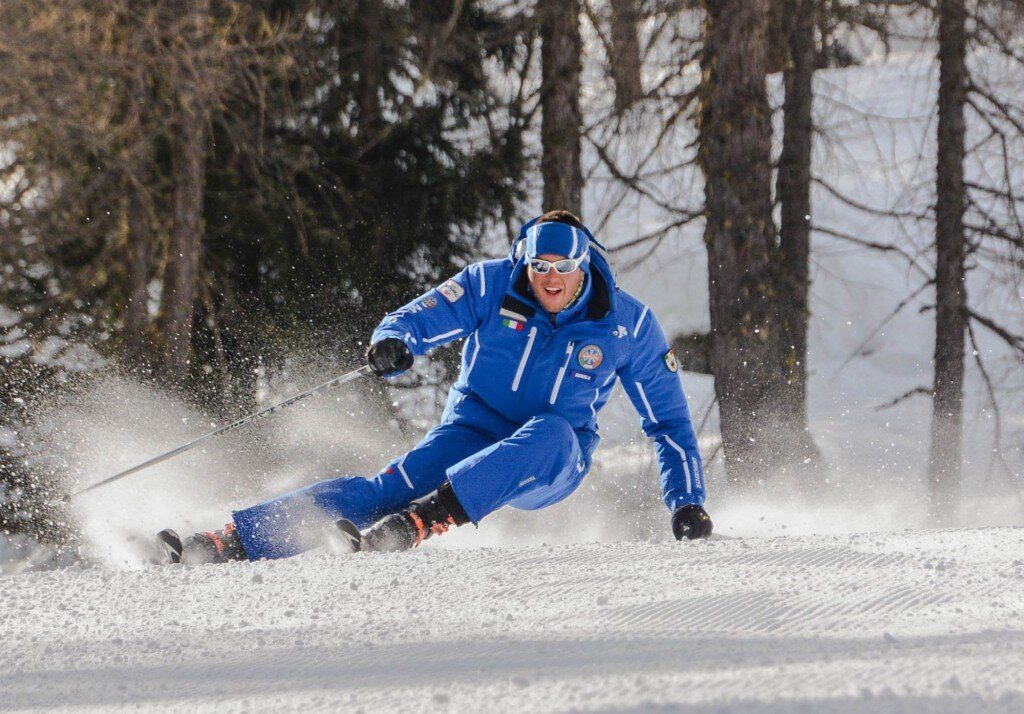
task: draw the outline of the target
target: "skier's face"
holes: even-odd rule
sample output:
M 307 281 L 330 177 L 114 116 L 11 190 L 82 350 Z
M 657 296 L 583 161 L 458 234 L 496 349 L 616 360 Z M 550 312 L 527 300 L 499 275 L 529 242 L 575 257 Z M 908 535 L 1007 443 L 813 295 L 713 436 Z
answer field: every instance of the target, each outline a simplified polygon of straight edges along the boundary
M 529 281 L 535 295 L 543 308 L 550 313 L 556 313 L 560 311 L 572 300 L 583 279 L 583 271 L 579 269 L 567 274 L 562 274 L 553 269 L 543 274 L 535 272 L 532 268 L 528 268 L 528 275 Z M 567 256 L 552 254 L 542 254 L 535 257 L 551 262 L 565 260 Z

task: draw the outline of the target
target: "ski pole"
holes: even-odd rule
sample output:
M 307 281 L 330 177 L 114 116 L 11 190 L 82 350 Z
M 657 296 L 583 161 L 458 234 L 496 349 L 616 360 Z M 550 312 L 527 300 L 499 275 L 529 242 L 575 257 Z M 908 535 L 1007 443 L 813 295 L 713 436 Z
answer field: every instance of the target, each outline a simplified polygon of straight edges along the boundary
M 63 502 L 69 502 L 73 498 L 118 480 L 192 449 L 208 440 L 253 422 L 258 419 L 297 402 L 329 387 L 344 384 L 372 372 L 368 364 L 357 369 L 332 379 L 301 393 L 242 418 L 222 428 L 204 435 L 194 440 L 75 492 L 64 497 Z

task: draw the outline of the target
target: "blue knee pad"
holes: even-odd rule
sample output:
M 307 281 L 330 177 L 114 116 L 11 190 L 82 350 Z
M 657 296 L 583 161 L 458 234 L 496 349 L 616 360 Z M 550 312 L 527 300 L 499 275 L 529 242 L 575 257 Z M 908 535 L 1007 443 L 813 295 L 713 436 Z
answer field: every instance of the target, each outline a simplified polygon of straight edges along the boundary
M 506 504 L 525 509 L 539 509 L 562 500 L 578 486 L 590 466 L 577 436 L 565 419 L 552 413 L 532 418 L 508 437 L 466 458 L 448 469 L 447 474 L 455 493 L 467 514 L 475 522 Z

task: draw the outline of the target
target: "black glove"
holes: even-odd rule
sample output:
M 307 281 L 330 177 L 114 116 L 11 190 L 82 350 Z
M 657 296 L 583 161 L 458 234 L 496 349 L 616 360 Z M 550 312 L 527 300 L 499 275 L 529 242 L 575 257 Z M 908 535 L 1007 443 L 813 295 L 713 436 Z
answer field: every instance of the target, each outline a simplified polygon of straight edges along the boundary
M 690 504 L 676 509 L 672 516 L 672 530 L 676 539 L 681 540 L 685 537 L 691 540 L 699 538 L 709 538 L 713 530 L 713 524 L 708 514 L 700 505 Z
M 414 358 L 412 353 L 404 342 L 396 338 L 386 338 L 371 345 L 367 351 L 367 362 L 377 376 L 394 376 L 409 369 L 413 364 Z

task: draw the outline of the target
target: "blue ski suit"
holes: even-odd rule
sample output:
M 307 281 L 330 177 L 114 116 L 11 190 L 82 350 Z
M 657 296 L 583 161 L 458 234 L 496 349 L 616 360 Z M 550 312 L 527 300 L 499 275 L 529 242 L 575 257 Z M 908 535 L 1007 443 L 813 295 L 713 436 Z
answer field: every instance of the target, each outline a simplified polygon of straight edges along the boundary
M 446 282 L 385 317 L 372 335 L 372 343 L 387 338 L 401 339 L 416 356 L 446 343 L 464 338 L 460 376 L 451 388 L 441 420 L 414 449 L 399 457 L 373 478 L 349 476 L 323 481 L 232 514 L 239 535 L 250 559 L 290 556 L 321 543 L 324 526 L 343 516 L 363 529 L 450 481 L 456 497 L 474 523 L 504 505 L 533 510 L 557 503 L 576 489 L 589 469 L 599 439 L 597 419 L 618 378 L 640 416 L 644 432 L 654 440 L 665 503 L 671 511 L 686 504 L 703 504 L 705 496 L 703 468 L 676 362 L 661 327 L 648 307 L 616 286 L 602 246 L 590 235 L 590 266 L 580 296 L 569 308 L 550 316 L 530 293 L 522 242 L 536 219 L 524 225 L 507 258 L 474 263 Z

